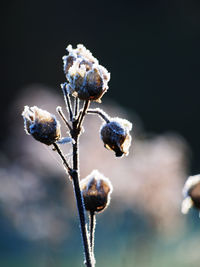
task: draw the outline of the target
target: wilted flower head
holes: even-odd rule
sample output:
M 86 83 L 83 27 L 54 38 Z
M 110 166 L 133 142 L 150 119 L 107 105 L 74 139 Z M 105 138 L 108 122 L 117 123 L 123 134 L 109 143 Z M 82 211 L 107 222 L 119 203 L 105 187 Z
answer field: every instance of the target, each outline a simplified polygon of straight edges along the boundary
M 94 100 L 99 101 L 108 88 L 107 84 L 110 79 L 110 74 L 104 67 L 100 65 L 97 59 L 93 57 L 92 53 L 83 46 L 84 45 L 79 44 L 75 50 L 70 44 L 67 48 L 68 53 L 69 51 L 69 55 L 63 57 L 64 68 L 64 72 L 68 81 L 67 89 L 70 94 L 83 100 Z
M 50 145 L 57 141 L 61 136 L 60 128 L 60 124 L 56 119 L 56 117 L 45 110 L 40 109 L 36 106 L 31 107 L 27 106 L 25 106 L 22 115 L 24 119 L 24 126 L 26 133 L 32 135 L 36 140 L 41 142 L 47 145 Z
M 182 213 L 186 214 L 192 206 L 200 210 L 200 175 L 196 175 L 194 176 L 190 176 L 185 183 L 183 190 L 184 199 L 182 203 Z
M 92 212 L 100 212 L 102 211 L 109 205 L 110 201 L 110 195 L 112 191 L 112 186 L 111 182 L 100 173 L 96 170 L 93 170 L 91 174 L 85 178 L 80 182 L 81 189 L 83 196 L 86 210 Z
M 132 128 L 132 124 L 128 121 L 124 119 L 117 118 L 113 118 L 110 122 L 107 123 L 102 126 L 100 131 L 101 137 L 104 143 L 104 146 L 108 149 L 113 150 L 115 153 L 116 157 L 120 157 L 124 155 L 122 154 L 128 155 L 130 144 L 131 146 L 131 137 L 129 133 L 129 132 Z

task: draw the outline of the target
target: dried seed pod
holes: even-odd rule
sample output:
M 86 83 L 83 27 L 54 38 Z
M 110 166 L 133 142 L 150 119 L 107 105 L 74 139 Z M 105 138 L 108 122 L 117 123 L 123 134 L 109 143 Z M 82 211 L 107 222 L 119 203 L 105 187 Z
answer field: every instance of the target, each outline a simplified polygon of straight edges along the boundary
M 57 121 L 56 117 L 45 110 L 40 109 L 36 106 L 31 107 L 27 106 L 25 106 L 22 115 L 24 119 L 24 126 L 26 133 L 32 135 L 36 140 L 41 142 L 47 145 L 50 145 L 54 143 L 58 140 L 59 140 L 61 136 L 60 125 L 59 121 Z
M 131 139 L 132 139 L 129 133 L 129 132 L 132 128 L 132 124 L 128 121 L 124 119 L 117 118 L 113 118 L 110 122 L 103 124 L 100 130 L 101 139 L 102 139 L 106 148 L 114 151 L 116 156 L 116 157 L 120 157 L 124 155 L 128 155 L 130 144 L 131 146 Z
M 196 175 L 194 176 L 190 176 L 185 183 L 183 190 L 184 199 L 182 203 L 182 213 L 186 214 L 192 206 L 200 210 L 200 175 Z
M 112 185 L 108 178 L 106 178 L 100 173 L 96 170 L 93 170 L 91 174 L 85 178 L 81 180 L 80 185 L 84 200 L 85 207 L 87 211 L 94 212 L 102 212 L 109 205 L 110 201 L 110 195 L 112 191 Z
M 108 88 L 108 82 L 110 79 L 110 75 L 104 67 L 100 65 L 97 59 L 93 57 L 92 53 L 83 46 L 84 45 L 79 44 L 75 50 L 70 44 L 67 48 L 68 53 L 69 51 L 69 55 L 63 57 L 64 68 L 64 72 L 68 81 L 67 89 L 70 94 L 83 100 L 92 100 L 100 102 L 101 98 Z

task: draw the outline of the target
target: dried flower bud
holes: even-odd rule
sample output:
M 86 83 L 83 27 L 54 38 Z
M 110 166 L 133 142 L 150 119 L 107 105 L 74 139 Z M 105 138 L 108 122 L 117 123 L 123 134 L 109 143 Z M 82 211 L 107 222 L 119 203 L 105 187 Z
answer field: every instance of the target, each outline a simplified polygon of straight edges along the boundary
M 96 170 L 93 170 L 91 174 L 82 180 L 81 179 L 80 185 L 84 200 L 86 210 L 92 212 L 100 212 L 102 211 L 109 205 L 110 201 L 110 195 L 112 191 L 112 186 L 111 182 Z
M 24 119 L 24 126 L 26 133 L 32 135 L 36 140 L 41 142 L 47 145 L 50 145 L 57 141 L 61 136 L 60 128 L 60 124 L 56 119 L 56 117 L 45 110 L 43 110 L 35 106 L 31 107 L 27 106 L 25 106 L 22 115 Z
M 182 213 L 186 214 L 192 206 L 200 210 L 200 175 L 196 175 L 194 176 L 190 176 L 185 183 L 183 190 L 184 199 L 182 203 Z
M 128 155 L 130 144 L 131 146 L 131 137 L 129 133 L 129 132 L 132 128 L 132 124 L 128 121 L 124 119 L 117 118 L 113 118 L 111 121 L 103 125 L 100 130 L 101 138 L 103 141 L 106 148 L 114 151 L 117 158 L 123 156 L 123 154 Z
M 75 50 L 70 44 L 67 48 L 68 53 L 69 51 L 69 55 L 63 57 L 64 68 L 64 72 L 69 83 L 68 84 L 67 89 L 70 94 L 83 100 L 94 100 L 100 102 L 101 98 L 108 88 L 107 84 L 110 79 L 110 75 L 104 67 L 100 65 L 97 59 L 93 57 L 92 53 L 83 46 L 84 45 L 79 44 Z

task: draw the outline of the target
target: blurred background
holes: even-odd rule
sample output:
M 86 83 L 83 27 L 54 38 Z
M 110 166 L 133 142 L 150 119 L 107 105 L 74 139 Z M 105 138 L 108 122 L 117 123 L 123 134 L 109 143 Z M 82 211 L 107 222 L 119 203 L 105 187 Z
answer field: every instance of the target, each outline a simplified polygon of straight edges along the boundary
M 129 119 L 133 124 L 133 141 L 129 156 L 121 159 L 115 158 L 113 153 L 105 149 L 99 137 L 99 128 L 102 122 L 95 116 L 88 116 L 84 123 L 85 133 L 81 138 L 81 178 L 87 176 L 93 169 L 97 169 L 112 181 L 114 189 L 110 206 L 106 211 L 97 217 L 96 241 L 95 247 L 97 266 L 112 267 L 158 267 L 196 267 L 200 266 L 199 213 L 192 209 L 186 217 L 181 214 L 182 188 L 187 176 L 200 173 L 200 156 L 199 91 L 200 79 L 199 72 L 200 52 L 200 4 L 199 0 L 125 1 L 45 1 L 6 1 L 1 8 L 1 83 L 0 98 L 1 120 L 0 143 L 0 266 L 7 267 L 19 266 L 34 267 L 79 267 L 83 261 L 83 256 L 75 203 L 71 183 L 66 176 L 58 157 L 51 149 L 37 142 L 25 134 L 21 115 L 24 105 L 36 105 L 55 114 L 56 105 L 64 106 L 59 83 L 65 82 L 62 63 L 62 57 L 68 44 L 75 46 L 79 43 L 84 44 L 111 74 L 108 92 L 104 95 L 101 107 L 111 115 Z M 71 146 L 67 144 L 62 147 L 67 157 L 71 156 Z M 96 108 L 100 104 L 92 104 Z

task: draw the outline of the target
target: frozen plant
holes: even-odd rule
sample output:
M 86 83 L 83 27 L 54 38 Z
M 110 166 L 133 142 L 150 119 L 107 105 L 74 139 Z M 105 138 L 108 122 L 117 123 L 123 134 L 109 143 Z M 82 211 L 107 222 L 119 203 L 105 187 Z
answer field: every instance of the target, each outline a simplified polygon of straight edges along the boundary
M 96 213 L 103 212 L 108 206 L 110 202 L 110 195 L 112 192 L 112 185 L 108 178 L 106 178 L 100 173 L 96 170 L 93 170 L 92 173 L 85 178 L 81 180 L 80 185 L 86 211 L 88 211 L 90 220 L 90 245 L 91 251 L 93 258 L 93 262 L 95 262 L 94 253 L 94 235 L 96 223 L 96 219 L 95 217 Z
M 129 133 L 133 125 L 127 120 L 116 118 L 111 118 L 102 110 L 98 108 L 94 109 L 88 109 L 92 100 L 101 103 L 102 97 L 108 89 L 108 83 L 110 79 L 110 75 L 106 69 L 100 65 L 97 59 L 93 57 L 92 53 L 83 46 L 79 44 L 75 50 L 70 44 L 67 48 L 68 55 L 63 57 L 64 71 L 67 81 L 61 85 L 68 114 L 68 119 L 65 115 L 61 107 L 57 107 L 57 111 L 67 127 L 67 137 L 61 138 L 60 124 L 56 117 L 48 112 L 35 106 L 31 107 L 25 106 L 22 115 L 24 119 L 24 125 L 26 133 L 33 136 L 37 140 L 53 148 L 59 155 L 63 163 L 63 165 L 73 185 L 76 200 L 80 223 L 81 234 L 83 243 L 85 258 L 85 263 L 87 267 L 95 267 L 94 246 L 95 214 L 104 211 L 110 202 L 110 195 L 112 191 L 112 187 L 111 182 L 96 170 L 95 170 L 88 176 L 80 181 L 79 156 L 79 139 L 83 132 L 83 122 L 86 115 L 89 114 L 98 115 L 104 121 L 100 131 L 100 135 L 105 147 L 115 152 L 116 157 L 121 157 L 124 155 L 128 155 L 128 151 L 131 143 L 131 137 Z M 71 143 L 73 149 L 72 162 L 66 158 L 60 147 L 60 146 L 66 143 Z M 86 221 L 85 209 L 89 214 L 90 221 L 89 234 Z M 80 100 L 84 101 L 80 109 Z
M 189 176 L 185 183 L 184 187 L 183 188 L 183 193 L 184 199 L 182 203 L 182 212 L 183 214 L 187 214 L 190 209 L 190 208 L 194 207 L 200 211 L 200 175 L 196 175 L 192 176 Z

